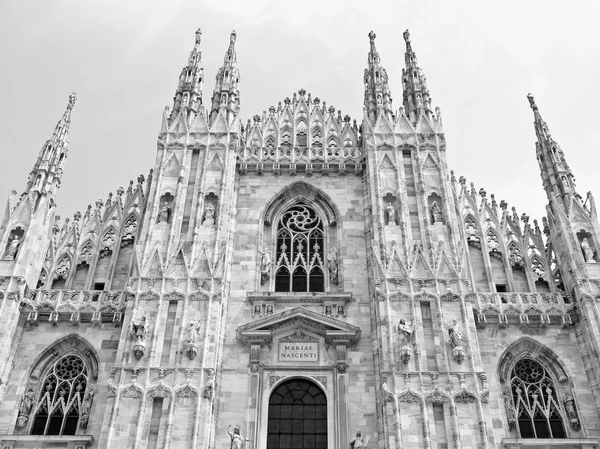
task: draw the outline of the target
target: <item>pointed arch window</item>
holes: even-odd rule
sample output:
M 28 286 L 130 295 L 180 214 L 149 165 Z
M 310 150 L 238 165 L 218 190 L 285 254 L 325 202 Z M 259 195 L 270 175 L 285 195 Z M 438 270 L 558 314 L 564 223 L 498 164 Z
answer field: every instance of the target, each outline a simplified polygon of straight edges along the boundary
M 325 286 L 323 261 L 324 257 L 324 237 L 323 222 L 315 210 L 305 204 L 301 203 L 289 208 L 282 216 L 278 224 L 276 254 L 275 290 L 279 292 L 323 292 Z
M 511 374 L 511 387 L 516 419 L 517 429 L 521 438 L 567 438 L 560 404 L 557 397 L 557 390 L 553 381 L 544 367 L 535 360 L 528 358 L 523 358 L 516 363 Z
M 76 354 L 70 354 L 64 356 L 56 361 L 47 372 L 34 409 L 35 416 L 31 430 L 31 435 L 75 435 L 82 416 L 83 403 L 88 385 L 88 369 L 84 360 Z

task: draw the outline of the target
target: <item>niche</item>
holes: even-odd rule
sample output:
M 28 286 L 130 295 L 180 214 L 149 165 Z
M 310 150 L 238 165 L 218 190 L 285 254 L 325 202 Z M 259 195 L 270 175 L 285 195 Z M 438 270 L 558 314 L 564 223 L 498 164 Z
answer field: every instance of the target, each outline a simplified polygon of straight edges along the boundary
M 204 206 L 203 219 L 202 224 L 205 226 L 214 226 L 216 221 L 216 213 L 218 205 L 218 196 L 212 192 L 205 196 L 204 201 Z
M 596 252 L 594 248 L 594 244 L 591 233 L 588 232 L 583 229 L 581 229 L 577 234 L 576 233 L 580 247 L 580 249 L 584 258 L 585 262 L 590 263 L 597 263 L 597 257 Z
M 384 205 L 384 223 L 387 225 L 397 225 L 398 223 L 397 203 L 397 199 L 392 193 L 388 193 L 382 198 Z
M 4 260 L 15 260 L 16 257 L 23 239 L 24 231 L 23 227 L 15 227 L 10 233 L 5 252 Z
M 430 219 L 430 223 L 433 224 L 440 223 L 444 223 L 444 219 L 442 211 L 442 198 L 436 193 L 432 193 L 428 198 L 428 202 Z
M 157 223 L 167 223 L 167 224 L 171 223 L 172 217 L 172 209 L 174 202 L 174 196 L 168 192 L 163 194 L 160 198 L 159 205 L 159 212 L 157 218 Z

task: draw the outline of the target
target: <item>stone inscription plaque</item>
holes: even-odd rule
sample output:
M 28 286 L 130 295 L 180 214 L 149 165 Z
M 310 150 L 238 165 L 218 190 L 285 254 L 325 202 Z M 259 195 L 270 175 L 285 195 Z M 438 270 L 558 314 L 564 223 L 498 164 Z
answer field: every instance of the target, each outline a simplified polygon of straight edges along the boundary
M 281 361 L 310 362 L 318 362 L 319 358 L 319 342 L 311 342 L 301 341 L 297 342 L 289 341 L 280 341 L 278 344 L 278 360 Z

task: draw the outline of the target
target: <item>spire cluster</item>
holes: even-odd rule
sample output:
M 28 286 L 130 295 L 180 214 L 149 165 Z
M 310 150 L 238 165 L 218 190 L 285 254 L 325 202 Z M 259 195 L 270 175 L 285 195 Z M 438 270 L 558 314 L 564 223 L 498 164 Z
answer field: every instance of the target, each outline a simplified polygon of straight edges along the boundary
M 236 31 L 231 32 L 229 46 L 224 57 L 224 64 L 219 70 L 216 76 L 216 84 L 213 94 L 212 105 L 210 115 L 210 123 L 212 124 L 220 113 L 223 113 L 228 124 L 231 124 L 239 111 L 240 104 L 239 95 L 239 88 L 240 74 L 237 65 L 237 56 L 235 51 Z
M 411 122 L 416 123 L 422 113 L 428 118 L 432 117 L 431 102 L 429 92 L 427 88 L 425 75 L 418 65 L 417 58 L 411 44 L 409 31 L 407 29 L 403 34 L 406 45 L 405 60 L 405 67 L 402 72 L 403 88 L 403 104 L 405 112 Z
M 68 152 L 69 141 L 67 139 L 71 122 L 71 114 L 77 98 L 76 94 L 72 93 L 69 97 L 67 106 L 63 115 L 56 125 L 51 137 L 43 146 L 29 176 L 29 179 L 24 193 L 35 192 L 37 196 L 46 195 L 54 192 L 60 187 L 64 163 L 65 163 Z
M 393 115 L 392 108 L 392 100 L 389 87 L 387 73 L 380 63 L 380 58 L 375 45 L 376 34 L 372 31 L 368 34 L 370 42 L 370 50 L 368 56 L 368 67 L 364 73 L 364 82 L 365 86 L 364 101 L 364 107 L 369 120 L 373 123 L 382 115 L 391 120 Z
M 536 148 L 536 153 L 541 172 L 544 188 L 551 203 L 554 199 L 558 199 L 563 203 L 568 211 L 571 197 L 579 197 L 575 189 L 575 179 L 566 161 L 564 154 L 559 145 L 555 142 L 550 133 L 547 124 L 542 118 L 533 96 L 529 93 L 527 97 L 534 115 L 534 125 L 537 137 Z

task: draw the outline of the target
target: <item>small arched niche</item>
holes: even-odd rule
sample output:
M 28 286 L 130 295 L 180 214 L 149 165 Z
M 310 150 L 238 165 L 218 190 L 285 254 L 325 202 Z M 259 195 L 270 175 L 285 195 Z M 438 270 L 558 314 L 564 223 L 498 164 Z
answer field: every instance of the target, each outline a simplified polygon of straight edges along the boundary
M 391 193 L 388 193 L 382 197 L 384 209 L 384 223 L 387 225 L 398 225 L 398 201 L 396 196 Z
M 5 250 L 4 259 L 7 260 L 15 260 L 19 251 L 23 239 L 24 233 L 24 229 L 19 226 L 11 230 Z
M 204 208 L 202 220 L 202 224 L 205 226 L 214 226 L 216 222 L 217 218 L 218 202 L 218 197 L 215 193 L 211 192 L 204 197 Z
M 444 217 L 442 211 L 442 204 L 443 206 L 442 198 L 436 193 L 431 193 L 428 198 L 428 204 L 430 219 L 430 223 L 433 224 L 440 223 L 444 223 Z
M 597 253 L 593 239 L 592 234 L 583 229 L 576 233 L 582 254 L 586 263 L 595 263 L 598 261 L 597 257 Z
M 172 217 L 172 210 L 174 202 L 174 196 L 170 192 L 166 192 L 160 197 L 159 206 L 159 210 L 157 218 L 157 223 L 164 223 L 168 224 L 171 223 Z

